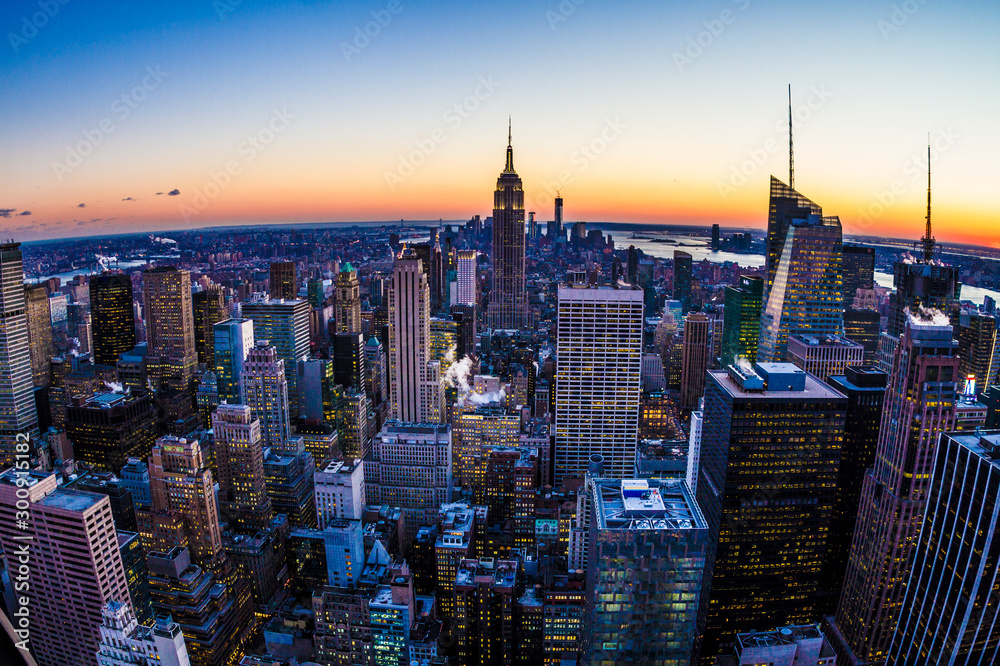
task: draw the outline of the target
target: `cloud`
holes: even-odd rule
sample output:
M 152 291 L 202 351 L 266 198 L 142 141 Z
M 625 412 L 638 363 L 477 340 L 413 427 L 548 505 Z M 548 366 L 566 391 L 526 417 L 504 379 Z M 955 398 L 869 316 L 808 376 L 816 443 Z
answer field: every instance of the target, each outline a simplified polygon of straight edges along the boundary
M 26 211 L 23 211 L 18 215 L 23 216 L 29 216 L 33 213 L 29 210 L 24 210 Z
M 177 196 L 181 193 L 179 189 L 174 189 L 169 192 L 168 191 L 168 196 Z
M 122 199 L 123 202 L 128 201 L 133 201 L 137 200 L 130 196 Z
M 0 208 L 0 217 L 9 218 L 12 214 L 16 212 L 17 208 Z
M 86 203 L 81 203 L 76 206 L 79 208 L 84 208 L 86 207 Z

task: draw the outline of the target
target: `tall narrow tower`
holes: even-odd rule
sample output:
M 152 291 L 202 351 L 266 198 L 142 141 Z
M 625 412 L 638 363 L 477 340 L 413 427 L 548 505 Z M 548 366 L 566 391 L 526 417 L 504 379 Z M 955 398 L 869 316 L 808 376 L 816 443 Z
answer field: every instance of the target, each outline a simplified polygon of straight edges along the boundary
M 250 407 L 253 418 L 259 420 L 264 446 L 282 449 L 291 435 L 287 379 L 284 367 L 284 360 L 278 357 L 276 349 L 266 340 L 260 340 L 247 354 L 240 376 L 240 390 L 244 403 Z
M 232 528 L 239 532 L 252 534 L 267 527 L 272 517 L 271 501 L 266 492 L 261 431 L 260 421 L 252 417 L 250 408 L 245 405 L 220 405 L 211 419 L 216 439 L 216 458 L 217 462 L 220 500 L 225 513 L 229 514 Z
M 164 388 L 185 391 L 190 388 L 197 365 L 197 353 L 195 343 L 190 272 L 170 266 L 151 268 L 143 273 L 143 298 L 147 321 L 147 367 L 149 377 L 156 389 Z
M 121 353 L 132 351 L 136 344 L 132 281 L 129 275 L 106 273 L 90 279 L 90 292 L 94 360 L 100 364 L 115 366 Z
M 0 312 L 4 322 L 0 329 L 0 461 L 5 467 L 14 463 L 15 444 L 27 436 L 32 442 L 38 437 L 38 420 L 32 385 L 32 368 L 29 347 L 23 276 L 22 255 L 19 242 L 0 243 Z
M 498 179 L 494 199 L 492 250 L 493 270 L 493 287 L 490 297 L 490 309 L 489 326 L 494 329 L 518 329 L 525 325 L 526 314 L 524 194 L 521 180 L 514 169 L 510 127 L 505 167 Z
M 336 299 L 335 324 L 337 333 L 355 333 L 361 331 L 361 309 L 360 286 L 357 271 L 349 261 L 342 268 L 336 279 L 335 289 Z

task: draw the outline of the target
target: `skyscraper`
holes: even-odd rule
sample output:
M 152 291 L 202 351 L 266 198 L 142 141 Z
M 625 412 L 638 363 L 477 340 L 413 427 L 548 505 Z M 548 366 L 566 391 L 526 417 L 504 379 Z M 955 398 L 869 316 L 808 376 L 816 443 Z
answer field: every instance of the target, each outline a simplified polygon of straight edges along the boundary
M 194 293 L 192 297 L 194 312 L 193 318 L 195 329 L 195 340 L 198 362 L 210 370 L 214 370 L 215 366 L 214 349 L 214 325 L 228 317 L 228 309 L 225 303 L 224 294 L 220 285 L 212 284 L 207 289 Z
M 709 372 L 706 388 L 697 499 L 709 525 L 711 549 L 705 569 L 711 568 L 710 603 L 707 607 L 702 663 L 709 663 L 721 646 L 732 644 L 738 632 L 815 620 L 821 590 L 820 575 L 835 498 L 837 476 L 844 433 L 846 397 L 795 366 L 786 363 L 733 366 Z
M 457 287 L 456 304 L 464 306 L 476 306 L 478 302 L 478 252 L 474 250 L 459 250 L 457 262 Z
M 120 354 L 131 351 L 135 347 L 136 343 L 132 281 L 130 275 L 106 273 L 92 277 L 90 281 L 90 303 L 92 318 L 92 328 L 94 359 L 96 363 L 112 366 L 116 366 Z
M 746 358 L 751 360 L 756 358 L 760 329 L 764 280 L 755 276 L 740 276 L 739 285 L 728 286 L 725 291 L 723 334 L 721 349 L 721 359 L 723 367 L 733 364 L 736 358 Z
M 521 180 L 514 168 L 510 132 L 505 167 L 498 179 L 494 199 L 492 249 L 493 281 L 490 296 L 489 328 L 506 330 L 518 329 L 525 325 L 527 312 L 525 273 L 525 237 L 524 194 Z
M 609 477 L 626 478 L 631 472 L 637 443 L 643 327 L 643 291 L 637 288 L 583 287 L 560 286 L 558 290 L 558 324 L 555 414 L 555 482 L 559 484 L 566 475 L 586 472 L 591 454 L 602 454 Z
M 8 469 L 0 475 L 0 538 L 7 570 L 18 590 L 13 616 L 29 618 L 28 646 L 41 666 L 97 666 L 98 631 L 102 606 L 110 601 L 130 599 L 126 577 L 119 550 L 109 499 L 101 494 L 58 488 L 56 475 L 37 471 Z M 26 511 L 31 517 L 26 522 L 19 515 Z M 24 294 L 19 283 L 17 291 Z
M 215 363 L 214 369 L 217 383 L 218 400 L 232 404 L 242 404 L 241 377 L 246 358 L 255 343 L 254 324 L 250 319 L 229 318 L 213 325 L 213 356 Z
M 831 376 L 844 374 L 846 367 L 862 365 L 864 358 L 865 347 L 842 336 L 822 335 L 789 335 L 787 351 L 789 362 L 827 382 Z
M 999 609 L 994 600 L 998 586 L 996 562 L 1000 556 L 1000 466 L 1000 431 L 971 434 L 942 434 L 934 460 L 925 513 L 917 542 L 897 626 L 888 653 L 891 664 L 954 664 L 995 663 L 1000 655 L 1000 635 L 996 630 Z
M 772 175 L 770 183 L 769 211 L 766 243 L 764 297 L 765 304 L 771 291 L 781 256 L 784 251 L 788 229 L 793 219 L 807 219 L 811 216 L 822 216 L 822 208 L 799 193 L 790 185 L 786 185 Z
M 213 415 L 212 422 L 214 428 L 220 499 L 224 515 L 228 516 L 232 528 L 240 532 L 251 533 L 267 527 L 272 517 L 271 501 L 266 493 L 260 421 L 252 418 L 250 408 L 245 405 L 220 405 Z
M 843 335 L 842 272 L 842 232 L 839 217 L 823 217 L 820 208 L 772 177 L 772 213 L 794 203 L 796 208 L 781 217 L 774 226 L 769 219 L 768 258 L 769 282 L 766 286 L 757 359 L 761 362 L 782 362 L 786 360 L 788 336 L 792 334 Z M 811 211 L 803 217 L 798 215 L 807 204 Z M 772 264 L 772 250 L 776 253 Z
M 350 262 L 346 262 L 342 268 L 336 279 L 335 290 L 336 309 L 335 314 L 335 325 L 337 333 L 361 333 L 361 319 L 360 308 L 361 304 L 360 287 L 357 271 Z
M 298 289 L 296 263 L 292 262 L 275 262 L 270 264 L 270 294 L 273 299 L 279 299 L 292 300 L 298 298 Z
M 691 312 L 685 318 L 685 322 L 682 353 L 681 388 L 680 407 L 684 409 L 696 409 L 704 391 L 706 372 L 708 368 L 711 355 L 710 338 L 712 322 L 704 314 Z
M 426 277 L 419 259 L 407 248 L 396 258 L 389 295 L 389 364 L 392 418 L 411 423 L 441 423 L 444 418 L 443 388 L 440 381 L 440 363 L 431 361 L 430 338 L 430 295 Z
M 358 331 L 334 334 L 331 341 L 331 354 L 334 370 L 334 381 L 345 388 L 364 392 L 366 388 L 366 363 L 364 334 Z
M 872 289 L 874 285 L 875 258 L 875 248 L 849 244 L 843 244 L 843 300 L 845 309 L 851 308 L 857 289 Z
M 996 380 L 998 370 L 997 366 L 997 330 L 995 317 L 976 313 L 962 313 L 961 322 L 956 332 L 959 344 L 958 351 L 960 362 L 959 370 L 961 379 L 964 383 L 959 388 L 964 390 L 969 381 L 973 382 L 973 395 L 981 392 L 991 383 Z
M 130 457 L 144 459 L 149 455 L 157 436 L 157 416 L 153 402 L 149 393 L 139 392 L 128 394 L 109 391 L 86 396 L 76 396 L 66 410 L 66 432 L 73 444 L 73 451 L 77 460 L 87 463 L 96 469 L 117 472 L 125 465 Z
M 156 390 L 167 388 L 182 392 L 189 390 L 193 381 L 197 364 L 197 355 L 194 338 L 193 310 L 190 272 L 170 266 L 164 266 L 146 270 L 143 275 L 143 301 L 145 309 L 148 350 L 146 360 L 148 377 Z
M 268 301 L 254 300 L 242 303 L 242 316 L 253 321 L 254 337 L 259 340 L 268 340 L 277 350 L 279 358 L 283 359 L 288 383 L 289 402 L 292 420 L 298 418 L 297 364 L 299 360 L 306 358 L 309 352 L 309 302 L 303 299 L 289 300 L 272 299 Z
M 24 285 L 28 340 L 33 382 L 34 386 L 48 386 L 50 379 L 51 358 L 54 354 L 53 343 L 53 332 L 48 294 L 44 284 Z
M 22 256 L 19 242 L 0 243 L 0 311 L 4 323 L 0 330 L 0 461 L 5 466 L 15 463 L 15 444 L 26 437 L 33 442 L 38 436 L 38 419 L 32 387 L 32 369 L 28 338 L 28 326 L 25 308 Z
M 127 601 L 112 600 L 102 607 L 102 620 L 99 628 L 100 640 L 96 656 L 99 666 L 191 666 L 181 627 L 168 616 L 159 616 L 152 626 L 141 625 Z
M 909 312 L 906 327 L 893 355 L 874 466 L 865 473 L 857 522 L 836 619 L 837 631 L 830 636 L 845 664 L 882 663 L 888 655 L 889 644 L 896 627 L 925 508 L 930 494 L 930 479 L 939 435 L 954 428 L 958 365 L 949 319 L 940 311 Z
M 240 386 L 244 404 L 250 407 L 252 418 L 259 421 L 263 446 L 283 448 L 291 435 L 287 381 L 283 360 L 278 358 L 276 349 L 265 340 L 260 340 L 248 353 L 240 377 Z
M 693 260 L 690 253 L 680 250 L 674 250 L 673 259 L 673 299 L 681 302 L 681 312 L 685 315 L 690 311 L 692 304 Z

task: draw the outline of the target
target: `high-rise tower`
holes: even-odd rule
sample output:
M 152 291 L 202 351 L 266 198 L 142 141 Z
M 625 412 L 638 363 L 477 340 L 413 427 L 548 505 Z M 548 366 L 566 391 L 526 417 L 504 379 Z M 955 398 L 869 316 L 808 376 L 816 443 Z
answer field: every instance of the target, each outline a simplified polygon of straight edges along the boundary
M 253 321 L 254 337 L 261 340 L 267 340 L 276 347 L 279 356 L 284 362 L 288 388 L 290 409 L 293 420 L 298 418 L 297 363 L 308 356 L 309 348 L 309 327 L 310 307 L 308 301 L 304 299 L 285 300 L 280 299 L 250 301 L 242 303 L 242 316 Z
M 33 285 L 25 285 L 25 297 L 27 321 L 27 327 L 33 382 L 35 386 L 47 386 L 50 380 L 51 368 L 51 359 L 53 355 L 53 337 L 50 305 L 47 291 L 43 283 Z
M 143 275 L 143 300 L 145 308 L 148 350 L 146 359 L 148 376 L 155 389 L 167 388 L 179 391 L 187 391 L 191 386 L 197 364 L 197 355 L 194 336 L 193 310 L 190 272 L 170 266 L 164 266 L 146 270 Z
M 270 293 L 272 298 L 279 299 L 292 300 L 298 298 L 297 272 L 295 262 L 276 262 L 270 264 Z
M 19 242 L 0 243 L 0 311 L 3 321 L 0 331 L 0 460 L 5 466 L 14 462 L 15 443 L 26 436 L 33 442 L 38 436 L 38 420 L 32 385 L 32 368 L 29 347 L 23 276 L 22 255 Z
M 217 382 L 219 400 L 232 404 L 243 403 L 241 384 L 241 376 L 247 355 L 254 346 L 254 322 L 248 319 L 229 318 L 213 325 L 213 356 L 215 363 L 214 370 Z
M 129 275 L 106 273 L 90 279 L 90 294 L 94 359 L 96 363 L 112 366 L 116 366 L 120 354 L 131 351 L 136 344 L 132 281 Z
M 271 501 L 266 492 L 261 431 L 260 422 L 252 416 L 250 408 L 245 405 L 220 405 L 211 418 L 216 440 L 216 454 L 220 499 L 224 513 L 229 515 L 232 528 L 239 532 L 253 533 L 267 527 L 272 517 Z
M 489 326 L 493 329 L 519 329 L 526 324 L 525 244 L 524 194 L 521 180 L 514 169 L 510 130 L 504 170 L 498 178 L 494 199 L 492 251 L 493 275 L 493 286 L 490 296 L 490 309 Z
M 287 381 L 283 359 L 278 358 L 276 349 L 265 340 L 257 341 L 255 347 L 249 350 L 240 375 L 240 385 L 244 403 L 250 407 L 253 418 L 259 420 L 264 446 L 282 449 L 291 435 Z
M 336 279 L 335 289 L 336 299 L 335 325 L 337 333 L 355 333 L 361 331 L 361 309 L 360 286 L 357 271 L 349 261 L 342 268 Z
M 690 311 L 692 303 L 693 259 L 690 253 L 680 250 L 675 250 L 673 256 L 673 298 L 680 301 L 682 315 L 686 315 Z

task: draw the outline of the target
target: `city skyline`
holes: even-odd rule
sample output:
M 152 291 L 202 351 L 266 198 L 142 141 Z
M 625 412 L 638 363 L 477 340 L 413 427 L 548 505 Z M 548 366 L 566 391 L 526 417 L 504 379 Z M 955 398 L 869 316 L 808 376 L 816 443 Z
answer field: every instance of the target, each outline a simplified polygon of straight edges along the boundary
M 0 79 L 11 94 L 1 143 L 14 158 L 0 172 L 0 229 L 19 240 L 228 225 L 421 219 L 462 219 L 489 212 L 489 189 L 506 116 L 512 115 L 527 210 L 549 219 L 557 191 L 567 198 L 567 219 L 599 222 L 720 224 L 762 228 L 768 174 L 784 179 L 788 169 L 786 87 L 791 82 L 799 190 L 838 213 L 848 234 L 911 237 L 922 216 L 927 134 L 934 150 L 937 240 L 994 246 L 989 194 L 1000 137 L 989 114 L 997 94 L 979 83 L 996 51 L 989 40 L 998 19 L 985 3 L 842 6 L 788 12 L 788 3 L 743 0 L 696 7 L 641 6 L 625 14 L 597 2 L 514 6 L 511 12 L 451 5 L 417 8 L 398 0 L 381 3 L 303 3 L 288 11 L 265 2 L 223 0 L 213 3 L 182 3 L 166 11 L 120 7 L 107 22 L 70 3 L 39 20 L 35 3 L 16 3 L 1 10 L 9 47 L 0 51 Z M 841 62 L 813 45 L 834 40 L 849 57 Z M 538 48 L 510 55 L 509 36 Z M 870 76 L 857 77 L 851 64 L 863 63 Z M 596 76 L 603 94 L 592 94 Z

